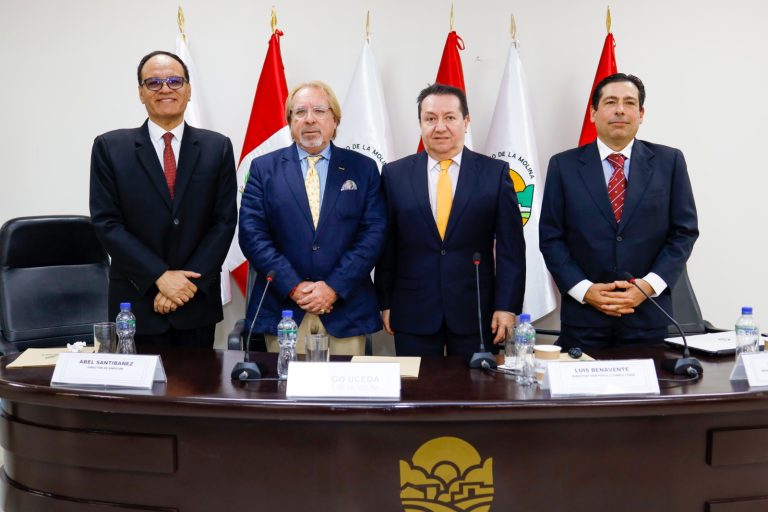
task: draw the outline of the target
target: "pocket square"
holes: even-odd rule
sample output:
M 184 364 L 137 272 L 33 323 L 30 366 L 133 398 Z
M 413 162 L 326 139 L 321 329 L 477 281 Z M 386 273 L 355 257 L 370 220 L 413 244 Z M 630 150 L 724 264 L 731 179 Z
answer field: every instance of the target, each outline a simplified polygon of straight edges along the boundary
M 350 191 L 357 190 L 358 188 L 356 184 L 353 180 L 346 180 L 343 184 L 341 188 L 341 191 Z

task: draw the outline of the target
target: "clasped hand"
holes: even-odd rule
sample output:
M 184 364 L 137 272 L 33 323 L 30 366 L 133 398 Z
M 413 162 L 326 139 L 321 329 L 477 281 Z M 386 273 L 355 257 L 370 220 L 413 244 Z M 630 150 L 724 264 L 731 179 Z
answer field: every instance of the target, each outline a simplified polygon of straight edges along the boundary
M 584 297 L 584 301 L 608 316 L 619 317 L 626 314 L 631 314 L 635 312 L 635 308 L 645 300 L 646 296 L 631 283 L 627 281 L 615 281 L 610 283 L 595 283 L 590 286 Z M 641 279 L 636 279 L 635 283 L 639 286 L 649 295 L 655 294 L 653 288 L 645 281 Z
M 326 314 L 331 312 L 338 296 L 334 290 L 323 281 L 309 282 L 311 281 L 302 281 L 291 294 L 291 299 L 295 301 L 302 309 L 310 313 L 318 315 Z
M 159 291 L 154 300 L 153 307 L 154 311 L 160 314 L 166 314 L 170 312 L 175 311 L 193 298 L 198 289 L 196 285 L 189 279 L 194 278 L 200 278 L 201 274 L 195 272 L 183 270 L 168 270 L 161 275 L 155 282 Z

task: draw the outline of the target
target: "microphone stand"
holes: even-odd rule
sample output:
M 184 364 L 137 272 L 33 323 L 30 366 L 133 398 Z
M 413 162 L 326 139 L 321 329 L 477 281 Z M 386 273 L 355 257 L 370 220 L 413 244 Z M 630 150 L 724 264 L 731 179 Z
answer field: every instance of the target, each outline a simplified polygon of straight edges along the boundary
M 633 285 L 673 323 L 683 339 L 684 345 L 683 358 L 664 359 L 661 364 L 662 369 L 675 375 L 685 375 L 691 377 L 700 377 L 703 373 L 703 368 L 700 362 L 696 358 L 691 357 L 685 334 L 678 322 L 670 315 L 651 297 L 636 283 L 636 279 L 630 273 L 625 273 L 628 281 Z
M 479 252 L 473 254 L 473 263 L 475 267 L 477 299 L 477 308 L 480 341 L 479 350 L 472 355 L 468 362 L 469 367 L 472 368 L 494 369 L 498 367 L 494 356 L 491 352 L 486 351 L 484 346 L 481 310 L 481 303 L 479 279 L 479 267 L 481 256 Z
M 275 270 L 270 270 L 266 276 L 266 284 L 247 334 L 245 351 L 243 361 L 237 363 L 233 368 L 231 375 L 232 380 L 248 381 L 260 379 L 262 376 L 261 370 L 256 362 L 248 361 L 250 350 L 250 344 L 252 332 L 256 320 L 260 312 L 264 298 L 270 285 L 274 278 Z

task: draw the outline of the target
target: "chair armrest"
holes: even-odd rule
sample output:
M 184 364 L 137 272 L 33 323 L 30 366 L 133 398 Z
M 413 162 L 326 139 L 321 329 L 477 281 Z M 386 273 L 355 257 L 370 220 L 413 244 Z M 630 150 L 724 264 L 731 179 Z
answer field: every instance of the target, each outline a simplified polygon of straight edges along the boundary
M 536 328 L 535 330 L 537 334 L 552 336 L 557 336 L 559 337 L 561 333 L 560 330 L 542 329 Z
M 243 350 L 242 343 L 242 336 L 244 331 L 245 325 L 245 319 L 239 319 L 235 324 L 233 328 L 228 335 L 228 350 Z
M 730 331 L 727 329 L 723 329 L 715 327 L 715 326 L 708 321 L 704 320 L 704 325 L 707 333 L 726 332 Z
M 19 352 L 18 347 L 14 344 L 0 337 L 0 355 L 9 355 L 14 354 Z

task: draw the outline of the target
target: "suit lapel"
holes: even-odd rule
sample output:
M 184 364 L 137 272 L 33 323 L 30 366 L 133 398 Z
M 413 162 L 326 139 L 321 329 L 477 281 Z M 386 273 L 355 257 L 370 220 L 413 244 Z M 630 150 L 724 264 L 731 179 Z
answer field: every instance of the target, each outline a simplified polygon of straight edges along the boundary
M 154 147 L 149 137 L 148 126 L 146 120 L 143 125 L 137 129 L 135 142 L 136 146 L 136 155 L 144 171 L 147 175 L 150 181 L 154 186 L 168 208 L 171 209 L 171 202 L 170 195 L 163 170 Z
M 318 223 L 318 230 L 333 210 L 346 176 L 348 175 L 344 161 L 340 151 L 331 142 L 331 156 L 328 167 L 326 180 Z
M 427 167 L 428 162 L 426 151 L 421 151 L 415 155 L 413 162 L 413 166 L 409 174 L 411 185 L 416 203 L 423 216 L 430 233 L 440 241 L 440 236 L 437 228 L 435 219 L 431 209 L 429 194 Z
M 586 145 L 579 159 L 583 166 L 580 169 L 580 175 L 588 192 L 606 221 L 616 228 L 617 224 L 610 203 L 602 165 L 596 142 Z
M 310 228 L 314 230 L 314 225 L 312 218 L 305 186 L 297 151 L 295 143 L 282 150 L 282 166 L 282 174 L 287 186 L 293 195 L 296 202 L 305 219 L 309 223 Z
M 478 181 L 479 172 L 477 164 L 476 154 L 464 147 L 461 165 L 455 193 L 453 199 L 444 241 L 448 241 L 469 201 L 473 194 Z
M 194 172 L 200 156 L 200 149 L 198 143 L 198 133 L 195 128 L 185 125 L 184 131 L 182 138 L 178 159 L 176 180 L 174 189 L 173 212 L 177 212 L 189 183 Z
M 650 182 L 654 169 L 654 165 L 653 158 L 655 155 L 648 147 L 639 140 L 635 140 L 632 150 L 626 196 L 621 221 L 619 224 L 619 232 L 623 231 L 624 227 L 628 224 L 637 208 Z

